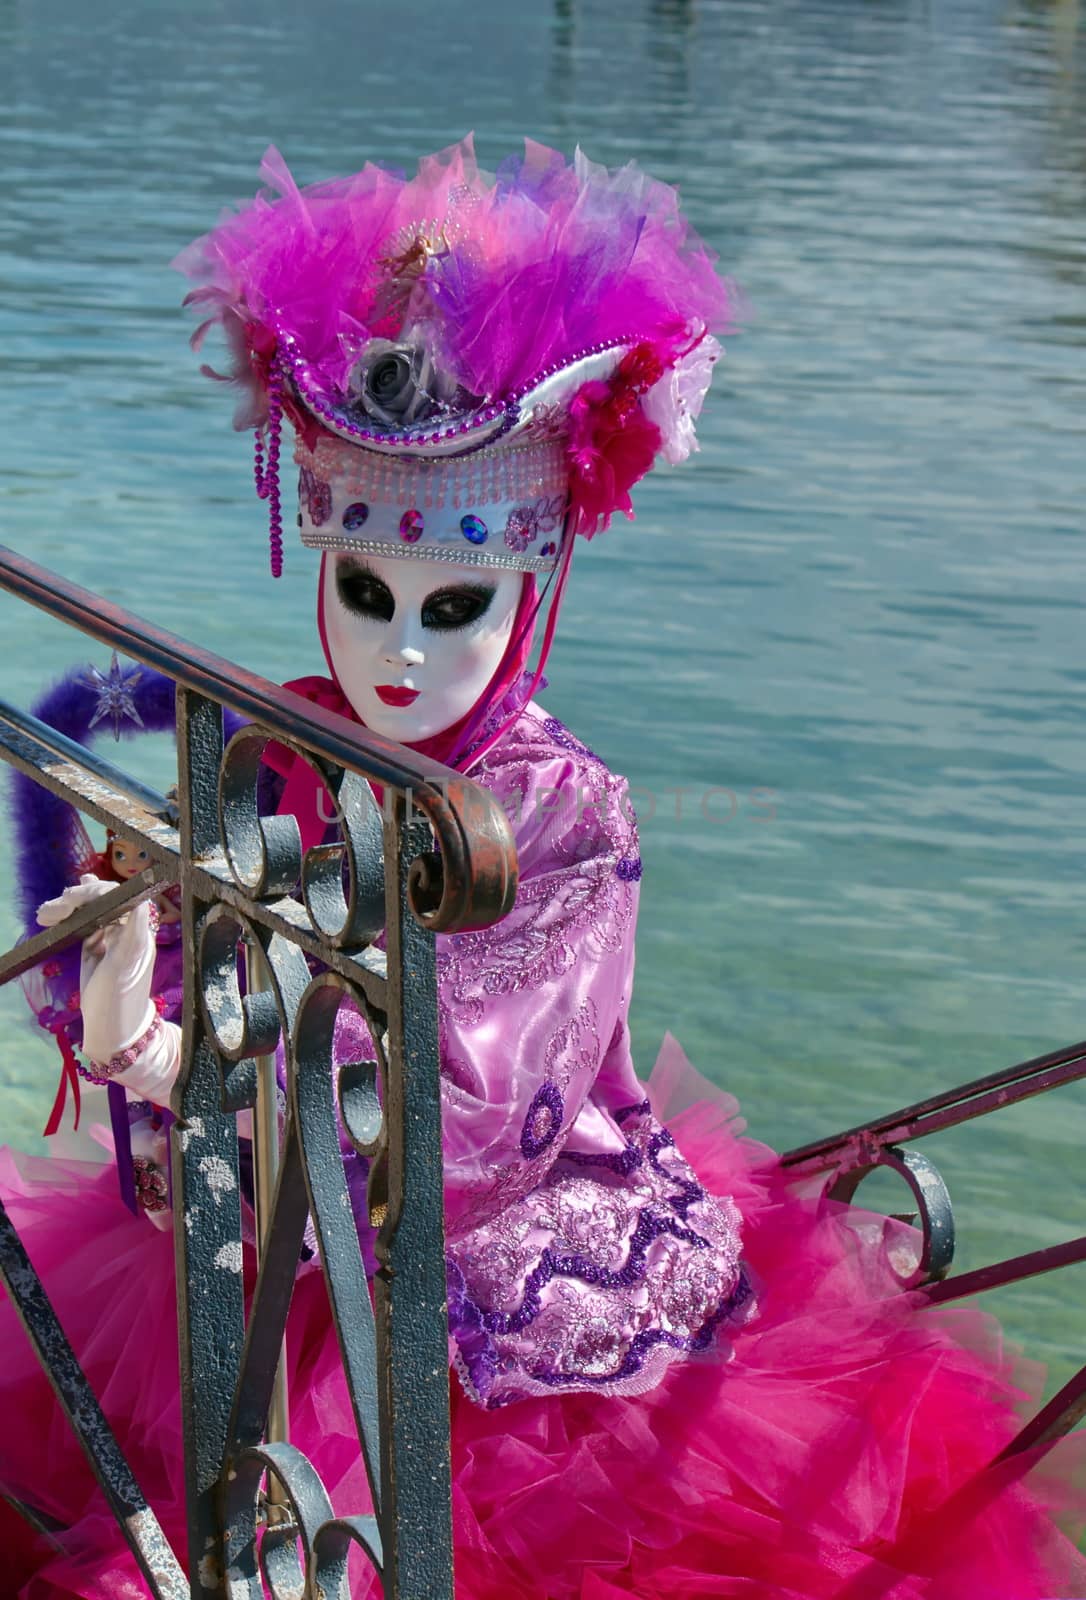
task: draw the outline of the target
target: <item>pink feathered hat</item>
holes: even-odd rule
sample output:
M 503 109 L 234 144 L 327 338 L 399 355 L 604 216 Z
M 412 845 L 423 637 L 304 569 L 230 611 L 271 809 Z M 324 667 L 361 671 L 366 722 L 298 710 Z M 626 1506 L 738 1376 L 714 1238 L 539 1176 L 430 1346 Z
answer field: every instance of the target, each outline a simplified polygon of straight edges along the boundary
M 696 446 L 694 427 L 735 301 L 711 254 L 681 215 L 677 192 L 629 164 L 613 172 L 530 141 L 492 176 L 477 168 L 471 139 L 422 160 L 413 179 L 370 163 L 357 175 L 299 188 L 274 148 L 261 165 L 267 189 L 184 251 L 175 264 L 198 284 L 186 299 L 206 317 L 192 340 L 197 349 L 211 325 L 222 324 L 234 356 L 231 379 L 245 390 L 235 426 L 256 429 L 256 490 L 270 505 L 273 573 L 281 571 L 280 434 L 283 415 L 294 425 L 303 542 L 311 547 L 549 572 L 563 555 L 563 531 L 591 536 L 607 526 L 614 510 L 633 516 L 629 490 L 661 456 L 678 463 Z

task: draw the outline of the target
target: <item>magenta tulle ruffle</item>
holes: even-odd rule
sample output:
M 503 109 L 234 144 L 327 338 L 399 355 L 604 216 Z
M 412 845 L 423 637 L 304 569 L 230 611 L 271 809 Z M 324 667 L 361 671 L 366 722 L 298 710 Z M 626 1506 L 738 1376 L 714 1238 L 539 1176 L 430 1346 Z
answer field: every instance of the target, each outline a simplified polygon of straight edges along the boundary
M 1005 1356 L 995 1322 L 973 1309 L 928 1309 L 896 1288 L 891 1259 L 909 1240 L 880 1218 L 823 1203 L 784 1180 L 770 1151 L 745 1139 L 728 1098 L 695 1080 L 673 1040 L 666 1043 L 650 1090 L 703 1183 L 736 1200 L 745 1220 L 745 1253 L 758 1283 L 758 1315 L 733 1337 L 732 1360 L 693 1359 L 648 1395 L 626 1399 L 577 1394 L 480 1411 L 453 1386 L 454 1507 L 458 1600 L 695 1599 L 790 1600 L 1037 1600 L 1086 1593 L 1086 1566 L 1071 1540 L 1081 1440 L 1070 1440 L 1027 1476 L 978 1474 L 1013 1436 L 1038 1374 Z M 96 1175 L 53 1161 L 15 1163 L 8 1155 L 0 1172 L 5 1199 L 137 1472 L 178 1551 L 184 1553 L 171 1242 L 124 1211 L 107 1172 Z M 11 1545 L 21 1600 L 132 1600 L 144 1592 L 79 1453 L 6 1309 L 0 1485 L 74 1527 L 65 1550 L 51 1552 L 24 1534 Z M 297 1283 L 289 1336 L 293 1436 L 316 1463 L 338 1510 L 364 1509 L 362 1472 L 320 1275 L 309 1271 Z M 359 1568 L 351 1594 L 377 1594 Z
M 223 322 L 238 345 L 239 373 L 252 377 L 250 352 L 268 353 L 268 339 L 289 331 L 322 389 L 340 392 L 368 340 L 399 335 L 406 307 L 388 305 L 389 265 L 410 250 L 422 229 L 435 245 L 426 267 L 425 288 L 411 299 L 410 320 L 429 331 L 435 356 L 473 395 L 505 396 L 593 345 L 628 339 L 678 346 L 728 325 L 735 295 L 714 271 L 714 257 L 681 215 L 676 191 L 629 164 L 612 172 L 577 153 L 573 161 L 531 140 L 493 176 L 478 169 L 471 138 L 422 160 L 412 179 L 369 162 L 358 174 L 299 188 L 278 150 L 268 149 L 260 173 L 268 188 L 179 255 L 174 265 L 197 284 L 188 300 L 211 322 Z M 238 427 L 262 420 L 263 397 L 258 383 Z

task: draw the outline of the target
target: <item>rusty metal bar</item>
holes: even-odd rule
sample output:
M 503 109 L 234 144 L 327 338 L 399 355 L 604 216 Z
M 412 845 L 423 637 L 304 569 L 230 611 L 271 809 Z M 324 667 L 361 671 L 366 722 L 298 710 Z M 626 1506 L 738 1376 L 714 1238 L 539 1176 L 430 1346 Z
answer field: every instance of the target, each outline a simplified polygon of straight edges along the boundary
M 184 971 L 181 1072 L 173 1094 L 172 1169 L 191 1597 L 198 1600 L 278 1594 L 344 1594 L 350 1545 L 368 1558 L 390 1600 L 452 1600 L 452 1576 L 435 931 L 490 925 L 512 906 L 517 860 L 507 817 L 489 792 L 124 611 L 0 548 L 0 586 L 173 680 L 177 687 L 178 805 L 31 717 L 0 704 L 0 756 L 72 806 L 146 844 L 153 864 L 139 877 L 0 960 L 1 979 L 84 937 L 164 881 L 180 883 Z M 312 1464 L 283 1438 L 283 1418 L 275 1418 L 275 1377 L 307 1213 L 311 1211 L 376 1516 L 335 1515 Z M 256 800 L 261 758 L 269 740 L 285 746 L 313 767 L 334 800 L 336 841 L 302 852 L 293 818 L 260 816 Z M 258 1276 L 249 1316 L 245 1313 L 237 1112 L 256 1103 L 261 1125 Z M 341 1155 L 341 1126 L 364 1155 L 374 1137 L 369 1196 L 381 1263 L 372 1306 L 351 1213 Z M 342 1004 L 353 1004 L 369 1027 L 385 1090 L 383 1104 L 365 1089 L 366 1062 L 338 1067 L 331 1047 Z M 277 1042 L 282 1046 L 289 1105 L 274 1199 L 271 1181 Z M 263 1478 L 287 1521 L 261 1525 L 260 1484 Z M 245 995 L 237 987 L 237 949 L 257 952 Z M 223 708 L 254 721 L 224 745 Z M 385 792 L 380 814 L 366 779 Z M 366 1122 L 376 1104 L 379 1132 Z
M 359 984 L 378 1004 L 383 997 L 386 965 L 384 952 L 370 948 L 347 955 L 332 948 L 314 932 L 304 909 L 296 900 L 285 898 L 268 902 L 254 901 L 240 892 L 228 877 L 221 861 L 190 870 L 194 893 L 203 904 L 221 903 L 241 912 L 251 921 L 273 934 L 288 939 L 306 954 L 318 960 L 341 976 Z
M 0 1204 L 0 1276 L 71 1426 L 87 1456 L 94 1473 L 155 1600 L 188 1600 L 189 1584 L 125 1460 L 1 1201 Z
M 275 1053 L 271 1052 L 256 1056 L 256 1102 L 252 1112 L 253 1127 L 254 1206 L 258 1265 L 264 1256 L 274 1214 L 274 1199 L 280 1163 L 279 1101 Z M 289 1402 L 284 1348 L 277 1371 L 269 1407 L 266 1437 L 270 1442 L 287 1442 L 289 1438 Z M 249 941 L 245 950 L 247 991 L 251 996 L 261 993 L 269 988 L 270 978 L 263 952 L 257 941 Z
M 180 843 L 176 826 L 158 821 L 140 806 L 126 804 L 121 786 L 104 794 L 96 777 L 87 778 L 73 761 L 55 759 L 46 743 L 29 742 L 29 736 L 20 734 L 17 749 L 0 722 L 0 756 L 75 807 L 104 824 L 122 826 L 127 835 L 138 839 L 156 859 L 157 882 L 165 871 L 168 882 L 180 881 Z M 385 959 L 382 951 L 367 948 L 345 957 L 315 934 L 304 906 L 289 896 L 256 903 L 235 885 L 224 854 L 217 846 L 198 863 L 189 864 L 195 893 L 205 902 L 224 901 L 274 932 L 293 938 L 308 954 L 357 982 L 360 967 L 367 986 L 385 978 Z M 73 919 L 39 937 L 39 958 L 74 941 L 68 933 L 76 924 Z M 0 968 L 11 978 L 19 974 L 26 945 L 19 945 L 3 959 L 11 965 Z M 97 906 L 114 903 L 103 898 Z M 81 916 L 78 926 L 88 925 Z
M 234 1117 L 222 1110 L 222 1071 L 204 1024 L 194 928 L 205 909 L 190 871 L 191 860 L 218 848 L 217 776 L 223 748 L 222 708 L 204 697 L 180 688 L 177 695 L 177 722 L 184 971 L 181 1071 L 171 1099 L 175 1117 L 171 1153 L 182 1416 L 184 1428 L 189 1564 L 193 1600 L 220 1600 L 224 1571 L 219 1483 L 225 1455 L 227 1423 L 235 1388 L 245 1328 L 238 1148 Z
M 165 886 L 165 882 L 156 881 L 156 870 L 149 867 L 102 896 L 79 907 L 61 922 L 22 942 L 0 957 L 0 987 L 22 975 L 48 957 L 62 951 L 123 914 L 132 903 Z
M 19 727 L 12 726 L 7 702 L 0 702 L 0 758 L 105 826 L 121 826 L 127 835 L 138 839 L 160 863 L 175 867 L 179 845 L 175 821 L 165 819 L 175 810 L 166 799 L 132 780 L 109 763 L 100 759 L 92 770 L 78 760 L 79 745 L 72 745 L 76 754 L 69 756 L 59 748 L 59 739 L 38 739 L 35 729 L 36 719 L 21 716 Z M 141 792 L 150 803 L 146 805 L 132 796 Z
M 955 1243 L 955 1226 L 950 1195 L 938 1170 L 922 1153 L 889 1145 L 879 1147 L 871 1159 L 844 1168 L 829 1186 L 827 1192 L 829 1198 L 847 1203 L 852 1201 L 859 1186 L 870 1173 L 879 1168 L 896 1172 L 908 1187 L 916 1205 L 923 1237 L 923 1246 L 915 1271 L 901 1281 L 905 1288 L 944 1278 L 953 1259 Z
M 401 801 L 385 824 L 386 920 L 390 996 L 384 1110 L 386 1172 L 371 1173 L 371 1209 L 386 1205 L 375 1246 L 379 1267 L 375 1280 L 382 1435 L 388 1444 L 382 1459 L 382 1506 L 386 1520 L 400 1531 L 395 1546 L 385 1548 L 385 1594 L 412 1600 L 452 1600 L 451 1470 L 449 1444 L 448 1350 L 441 1337 L 446 1291 L 444 1268 L 435 1274 L 428 1254 L 435 1240 L 444 1244 L 443 1174 L 441 1161 L 428 1153 L 441 1150 L 440 1076 L 434 941 L 426 937 L 409 910 L 409 874 L 424 841 L 425 825 L 407 823 Z M 426 1472 L 408 1470 L 409 1464 L 426 1461 Z
M 1086 1260 L 1086 1236 L 1071 1241 L 1020 1255 L 926 1286 L 926 1292 L 930 1301 L 936 1303 L 959 1299 L 1051 1272 Z
M 1086 1041 L 995 1072 L 876 1119 L 794 1149 L 781 1156 L 782 1165 L 811 1167 L 832 1166 L 848 1146 L 899 1144 L 937 1132 L 1039 1094 L 1065 1083 L 1086 1077 Z
M 5 701 L 0 701 L 0 725 L 6 724 L 12 731 L 48 750 L 61 761 L 73 764 L 92 775 L 109 788 L 128 797 L 135 805 L 170 822 L 177 823 L 177 803 L 122 770 L 93 750 L 69 738 L 48 724 Z
M 339 1006 L 350 994 L 338 978 L 326 973 L 312 980 L 302 995 L 293 1027 L 293 1070 L 290 1075 L 292 1120 L 300 1139 L 309 1206 L 350 1395 L 361 1452 L 375 1505 L 381 1513 L 381 1462 L 388 1445 L 387 1432 L 383 1434 L 378 1409 L 379 1361 L 375 1317 L 360 1255 L 339 1144 L 339 1129 L 332 1089 L 334 1029 Z M 427 1241 L 427 1266 L 434 1268 L 433 1239 Z
M 1049 1448 L 1068 1433 L 1086 1414 L 1086 1366 L 1083 1366 L 1058 1392 L 1004 1449 L 995 1460 L 1001 1461 L 1035 1450 L 1041 1452 Z
M 227 1433 L 227 1458 L 235 1459 L 261 1441 L 274 1395 L 275 1376 L 281 1357 L 283 1336 L 308 1213 L 301 1146 L 294 1129 L 290 1129 L 284 1146 L 273 1210 L 248 1321 L 245 1345 Z M 235 1518 L 226 1518 L 230 1540 L 244 1542 L 244 1531 L 237 1528 Z M 239 1558 L 236 1543 L 225 1552 L 231 1565 Z M 252 1505 L 246 1513 L 255 1526 Z

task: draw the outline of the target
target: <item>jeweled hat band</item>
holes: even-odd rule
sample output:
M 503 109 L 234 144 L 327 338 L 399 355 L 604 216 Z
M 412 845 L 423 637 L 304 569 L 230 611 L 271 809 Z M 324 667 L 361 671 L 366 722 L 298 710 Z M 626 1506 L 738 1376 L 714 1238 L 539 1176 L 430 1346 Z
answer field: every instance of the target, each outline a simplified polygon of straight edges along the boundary
M 301 542 L 309 548 L 544 573 L 557 565 L 568 502 L 567 462 L 562 446 L 551 441 L 489 450 L 458 461 L 411 460 L 381 456 L 337 440 L 322 437 L 312 451 L 299 441 L 294 452 L 298 465 Z

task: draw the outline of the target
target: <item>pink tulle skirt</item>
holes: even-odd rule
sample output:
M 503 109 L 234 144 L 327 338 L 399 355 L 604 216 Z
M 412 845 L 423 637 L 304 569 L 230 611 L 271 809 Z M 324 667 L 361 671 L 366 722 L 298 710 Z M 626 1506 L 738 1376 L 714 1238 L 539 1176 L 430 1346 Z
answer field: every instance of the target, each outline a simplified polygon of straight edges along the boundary
M 888 1257 L 903 1241 L 881 1219 L 804 1194 L 779 1171 L 771 1152 L 740 1136 L 731 1102 L 705 1086 L 689 1105 L 691 1075 L 670 1041 L 653 1080 L 653 1096 L 705 1185 L 736 1200 L 745 1218 L 745 1254 L 758 1282 L 758 1313 L 735 1337 L 731 1360 L 692 1359 L 646 1396 L 617 1399 L 592 1394 L 530 1400 L 489 1413 L 452 1387 L 457 1600 L 695 1600 L 922 1600 L 1033 1600 L 1086 1595 L 1086 1564 L 1074 1545 L 1079 1440 L 1068 1441 L 1023 1477 L 1020 1464 L 982 1471 L 1017 1431 L 1038 1376 L 1003 1354 L 997 1324 L 974 1309 L 930 1309 L 897 1289 Z M 6 1202 L 138 1479 L 183 1560 L 185 1545 L 171 1238 L 128 1214 L 117 1197 L 113 1171 L 2 1155 L 0 1183 Z M 9 1308 L 2 1309 L 0 1485 L 71 1530 L 56 1542 L 1 1517 L 11 1596 L 135 1600 L 146 1591 Z M 314 1270 L 298 1278 L 289 1333 L 292 1438 L 316 1463 L 338 1512 L 365 1510 L 366 1492 L 322 1282 Z M 359 1565 L 351 1595 L 379 1594 Z

